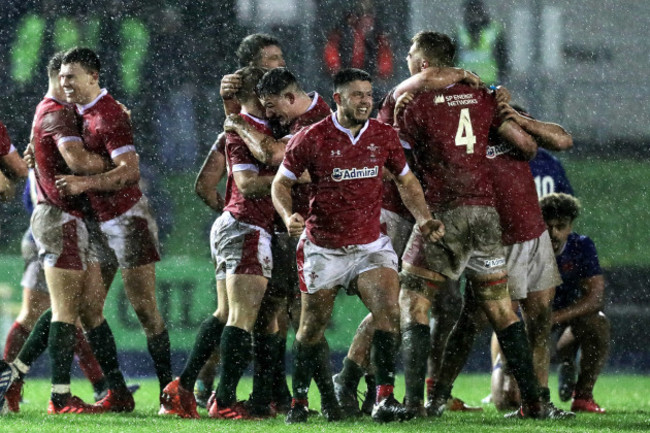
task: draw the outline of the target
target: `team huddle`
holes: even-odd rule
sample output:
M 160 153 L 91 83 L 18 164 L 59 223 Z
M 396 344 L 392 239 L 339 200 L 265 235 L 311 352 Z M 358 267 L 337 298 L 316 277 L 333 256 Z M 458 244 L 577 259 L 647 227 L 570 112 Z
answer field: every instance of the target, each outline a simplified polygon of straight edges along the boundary
M 529 165 L 539 146 L 556 151 L 572 147 L 571 136 L 558 125 L 539 121 L 509 105 L 510 95 L 505 88 L 487 88 L 474 73 L 454 67 L 455 47 L 447 35 L 426 31 L 414 35 L 407 59 L 410 77 L 393 89 L 374 107 L 371 75 L 360 69 L 344 69 L 333 75 L 334 112 L 317 92 L 306 93 L 285 64 L 278 39 L 264 34 L 248 35 L 236 50 L 241 69 L 221 79 L 221 94 L 228 117 L 197 178 L 196 193 L 219 214 L 210 232 L 210 249 L 215 268 L 218 302 L 216 311 L 201 324 L 184 370 L 173 380 L 169 336 L 155 299 L 155 263 L 160 260 L 156 222 L 139 185 L 139 163 L 128 111 L 99 86 L 100 60 L 93 51 L 80 47 L 54 56 L 48 65 L 49 91 L 37 108 L 25 161 L 35 169 L 32 183 L 37 197 L 30 229 L 43 269 L 51 306 L 36 322 L 22 348 L 0 365 L 0 404 L 17 413 L 24 379 L 35 360 L 50 346 L 52 390 L 48 413 L 132 412 L 136 403 L 119 367 L 114 337 L 102 312 L 107 292 L 119 267 L 128 297 L 144 329 L 160 386 L 160 414 L 199 419 L 197 405 L 205 408 L 211 418 L 235 420 L 260 419 L 286 414 L 286 423 L 305 423 L 312 413 L 307 396 L 313 379 L 321 396 L 321 415 L 332 422 L 367 414 L 380 423 L 441 416 L 445 410 L 479 410 L 452 396 L 452 385 L 467 361 L 475 336 L 489 322 L 495 337 L 493 402 L 511 418 L 562 419 L 576 416 L 552 405 L 548 384 L 551 328 L 555 323 L 568 333 L 564 358 L 573 365 L 580 336 L 593 327 L 609 330 L 606 322 L 583 318 L 584 310 L 600 318 L 600 303 L 583 301 L 582 291 L 564 297 L 563 304 L 552 311 L 556 288 L 564 283 L 555 258 L 587 240 L 573 236 L 571 226 L 578 213 L 578 201 L 567 194 L 551 194 L 540 203 Z M 358 328 L 340 372 L 332 374 L 326 332 L 340 289 L 358 297 L 370 312 Z M 69 374 L 81 326 L 102 380 L 96 404 L 86 403 L 71 393 Z M 576 381 L 567 366 L 563 401 L 573 397 L 572 411 L 595 411 L 592 390 L 607 353 L 583 348 L 593 359 Z M 247 401 L 237 400 L 237 385 L 252 360 L 253 390 Z M 291 391 L 286 383 L 286 338 L 290 327 L 295 330 Z M 396 361 L 401 352 L 404 363 L 404 402 L 395 399 Z M 596 256 L 587 273 L 574 272 L 574 286 L 601 275 Z M 362 405 L 357 399 L 357 387 L 364 376 L 369 388 Z M 214 363 L 220 362 L 220 377 L 213 393 Z M 216 190 L 222 177 L 227 176 L 224 198 Z M 460 276 L 466 280 L 461 309 Z

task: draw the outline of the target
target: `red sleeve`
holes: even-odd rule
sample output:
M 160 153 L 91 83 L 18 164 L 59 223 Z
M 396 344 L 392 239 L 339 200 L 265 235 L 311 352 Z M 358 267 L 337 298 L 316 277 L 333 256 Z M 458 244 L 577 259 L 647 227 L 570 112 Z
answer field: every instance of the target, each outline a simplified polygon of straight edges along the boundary
M 57 145 L 61 144 L 61 140 L 74 140 L 81 141 L 81 135 L 79 129 L 78 118 L 72 108 L 65 107 L 65 108 L 47 113 L 43 117 L 41 123 L 41 127 L 44 133 L 52 137 L 57 144 Z
M 495 130 L 499 128 L 503 122 L 503 119 L 498 115 L 497 108 L 497 103 L 493 93 L 488 93 L 486 92 L 485 96 L 486 100 L 490 103 L 493 109 L 493 120 L 491 126 Z
M 0 121 L 0 156 L 6 155 L 10 152 L 11 146 L 11 142 L 6 126 Z
M 226 146 L 226 156 L 228 161 L 228 165 L 232 168 L 236 165 L 253 165 L 258 166 L 258 161 L 253 156 L 244 142 L 236 133 L 227 133 Z
M 394 120 L 394 110 L 396 103 L 393 93 L 394 90 L 391 90 L 384 98 L 378 112 L 377 119 L 378 120 L 389 125 L 393 126 Z
M 407 163 L 403 148 L 395 131 L 391 129 L 387 129 L 385 142 L 388 144 L 388 155 L 385 166 L 390 172 L 396 176 L 401 175 Z
M 115 116 L 111 116 L 105 119 L 102 129 L 102 133 L 106 139 L 105 144 L 106 148 L 112 157 L 114 151 L 125 146 L 134 146 L 133 139 L 132 126 L 127 114 L 121 111 L 121 108 L 119 113 Z
M 407 143 L 412 150 L 417 146 L 419 126 L 417 122 L 417 117 L 412 115 L 412 109 L 416 107 L 412 101 L 411 104 L 404 109 L 398 116 L 396 125 L 399 135 L 399 139 Z
M 314 134 L 306 134 L 312 129 L 304 129 L 292 138 L 287 145 L 282 166 L 296 176 L 296 178 L 300 177 L 304 171 L 308 169 L 309 163 L 311 160 L 311 143 L 315 140 Z

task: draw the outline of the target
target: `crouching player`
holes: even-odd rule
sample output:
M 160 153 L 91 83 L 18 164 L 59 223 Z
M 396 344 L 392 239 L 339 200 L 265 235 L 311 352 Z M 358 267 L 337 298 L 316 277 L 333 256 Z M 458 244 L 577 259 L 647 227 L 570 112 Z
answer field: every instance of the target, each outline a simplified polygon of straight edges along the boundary
M 605 413 L 605 409 L 601 408 L 593 399 L 593 388 L 608 355 L 610 342 L 610 322 L 603 312 L 605 284 L 594 243 L 589 237 L 573 232 L 573 223 L 579 214 L 580 205 L 578 199 L 570 195 L 562 193 L 553 193 L 541 199 L 540 204 L 555 253 L 558 266 L 562 279 L 562 284 L 557 287 L 553 305 L 552 324 L 559 329 L 559 338 L 556 349 L 561 362 L 559 378 L 559 389 L 560 399 L 565 401 L 573 397 L 571 411 L 578 412 Z M 581 352 L 578 378 L 575 382 L 575 358 L 579 348 Z

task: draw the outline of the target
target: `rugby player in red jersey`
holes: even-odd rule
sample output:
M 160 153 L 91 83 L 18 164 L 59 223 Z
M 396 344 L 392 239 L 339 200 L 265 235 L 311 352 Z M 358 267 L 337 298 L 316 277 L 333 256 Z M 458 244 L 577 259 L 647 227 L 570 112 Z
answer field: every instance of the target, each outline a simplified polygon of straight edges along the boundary
M 294 400 L 286 421 L 290 423 L 306 422 L 307 393 L 317 361 L 328 358 L 329 350 L 324 335 L 338 291 L 342 287 L 359 295 L 374 317 L 376 329 L 373 339 L 371 357 L 377 368 L 377 397 L 372 419 L 383 422 L 406 419 L 408 414 L 393 396 L 395 359 L 399 341 L 399 326 L 397 258 L 387 237 L 381 233 L 379 220 L 382 192 L 382 171 L 385 166 L 396 177 L 403 201 L 412 213 L 428 241 L 437 241 L 444 233 L 444 227 L 429 214 L 419 183 L 409 168 L 396 133 L 390 126 L 369 118 L 372 107 L 372 88 L 370 75 L 356 68 L 338 72 L 334 78 L 334 99 L 337 105 L 337 112 L 295 135 L 288 145 L 284 160 L 273 183 L 272 192 L 274 204 L 291 236 L 300 236 L 297 258 L 302 304 L 299 329 L 296 337 L 293 380 Z M 306 220 L 293 206 L 291 188 L 306 170 L 311 178 L 309 209 Z
M 508 287 L 515 311 L 521 305 L 532 349 L 535 372 L 541 388 L 543 400 L 549 409 L 548 414 L 550 418 L 571 417 L 571 413 L 560 410 L 551 403 L 548 382 L 550 355 L 551 303 L 555 293 L 555 287 L 562 282 L 553 257 L 553 249 L 540 209 L 535 185 L 528 162 L 535 154 L 536 146 L 525 153 L 493 135 L 494 142 L 489 146 L 487 155 L 496 195 L 496 207 L 500 217 L 502 230 L 502 240 L 505 246 L 509 278 Z M 536 120 L 524 113 L 518 112 L 504 101 L 499 104 L 500 116 L 505 120 L 513 120 L 533 137 L 538 145 L 554 150 L 566 150 L 572 146 L 572 138 L 560 125 Z M 502 367 L 493 369 L 492 398 L 498 409 L 505 409 L 512 405 L 519 406 L 519 397 L 507 391 L 516 391 L 516 385 L 505 376 L 507 359 L 492 362 Z M 508 383 L 513 383 L 513 388 L 504 387 Z
M 104 291 L 99 265 L 89 251 L 89 233 L 84 220 L 87 216 L 87 200 L 85 196 L 66 197 L 59 192 L 55 184 L 57 175 L 74 172 L 85 174 L 99 173 L 107 169 L 109 162 L 99 155 L 89 152 L 85 149 L 78 127 L 78 119 L 72 107 L 62 101 L 65 97 L 57 79 L 63 55 L 55 55 L 48 65 L 49 86 L 47 95 L 37 108 L 32 128 L 32 145 L 35 164 L 38 201 L 32 217 L 32 231 L 44 262 L 44 271 L 52 302 L 52 324 L 48 327 L 50 354 L 52 365 L 52 392 L 48 413 L 104 413 L 104 407 L 88 405 L 70 393 L 70 369 L 75 344 L 76 322 L 79 317 L 86 328 L 98 317 L 103 320 L 101 308 L 85 302 L 97 291 Z M 30 367 L 22 360 L 29 358 L 29 340 L 14 362 L 17 371 L 24 377 Z M 108 371 L 109 386 L 115 388 L 115 382 L 125 384 L 116 362 L 115 371 Z M 103 353 L 116 357 L 115 345 L 112 337 L 104 343 Z M 37 351 L 39 356 L 43 349 Z
M 219 332 L 221 349 L 222 373 L 217 390 L 208 404 L 210 417 L 225 419 L 247 419 L 253 416 L 269 416 L 270 387 L 255 396 L 264 396 L 266 400 L 253 399 L 244 406 L 236 401 L 237 384 L 249 362 L 253 339 L 252 332 L 272 269 L 271 236 L 275 214 L 270 197 L 270 185 L 277 168 L 264 165 L 254 158 L 240 137 L 233 133 L 227 133 L 226 144 L 226 154 L 228 170 L 224 213 L 215 221 L 211 233 L 211 245 L 217 280 L 225 280 L 227 295 L 224 300 L 228 305 L 228 320 Z M 263 117 L 263 109 L 255 93 L 255 87 L 265 71 L 255 67 L 246 67 L 237 72 L 242 78 L 237 96 L 242 105 L 241 117 L 255 128 L 266 134 L 272 134 L 267 122 Z M 165 388 L 165 393 L 169 398 L 169 410 L 185 417 L 197 417 L 193 396 L 184 382 L 184 374 Z M 256 344 L 266 348 L 265 336 L 257 335 Z M 205 338 L 218 339 L 218 335 L 206 335 Z M 260 383 L 254 383 L 254 387 L 259 387 Z
M 401 136 L 410 143 L 430 209 L 444 223 L 448 230 L 441 243 L 427 244 L 421 241 L 417 228 L 413 232 L 403 257 L 400 301 L 403 335 L 410 340 L 406 347 L 406 402 L 415 412 L 420 412 L 427 354 L 418 349 L 427 344 L 429 335 L 427 314 L 436 291 L 446 285 L 449 279 L 458 279 L 462 271 L 466 273 L 468 282 L 467 297 L 478 303 L 495 330 L 505 352 L 513 358 L 513 372 L 520 386 L 525 414 L 535 417 L 545 417 L 539 387 L 533 373 L 532 356 L 523 324 L 512 311 L 507 286 L 507 272 L 498 215 L 494 208 L 495 198 L 486 158 L 489 131 L 497 129 L 504 139 L 525 147 L 531 145 L 532 140 L 515 122 L 502 122 L 497 115 L 497 104 L 493 96 L 484 89 L 477 90 L 465 85 L 455 85 L 441 91 L 420 92 L 397 118 Z M 448 367 L 463 364 L 468 354 L 467 344 L 462 340 L 469 337 L 455 327 L 448 340 L 438 378 L 434 386 L 432 397 L 427 403 L 427 414 L 439 417 L 444 410 L 454 381 L 460 370 Z M 433 32 L 421 32 L 414 36 L 407 60 L 410 72 L 415 74 L 429 66 L 453 66 L 454 47 L 448 36 Z M 467 319 L 461 314 L 460 322 Z
M 369 357 L 372 338 L 374 331 L 371 313 L 359 325 L 344 361 L 342 370 L 333 377 L 336 397 L 344 413 L 348 416 L 358 416 L 362 413 L 371 414 L 374 398 L 375 384 Z M 413 92 L 424 89 L 441 89 L 458 82 L 463 82 L 478 87 L 480 80 L 478 76 L 458 68 L 443 67 L 437 68 L 429 68 L 400 84 L 398 88 L 392 89 L 381 101 L 377 119 L 390 125 L 394 125 L 394 114 L 396 107 L 395 94 L 399 91 L 403 93 L 409 91 Z M 385 170 L 383 181 L 384 189 L 380 219 L 382 230 L 390 239 L 397 256 L 401 258 L 414 224 L 411 214 L 403 204 L 393 178 Z M 462 301 L 456 287 L 449 286 L 447 290 L 437 292 L 432 312 L 432 316 L 436 326 L 431 331 L 431 352 L 435 361 L 429 363 L 430 377 L 437 373 L 446 340 L 459 314 Z M 358 383 L 365 373 L 367 387 L 366 396 L 360 411 L 357 393 Z M 459 399 L 450 399 L 455 410 L 474 410 Z M 407 142 L 402 142 L 406 152 L 410 150 Z
M 254 130 L 241 121 L 238 116 L 230 116 L 226 119 L 225 128 L 239 134 L 257 159 L 268 164 L 279 165 L 284 156 L 286 144 L 292 136 L 305 127 L 323 119 L 331 114 L 330 108 L 320 95 L 315 92 L 308 93 L 303 90 L 292 73 L 285 68 L 275 68 L 266 73 L 258 85 L 258 95 L 265 107 L 266 114 L 270 121 L 281 124 L 288 132 L 277 139 Z M 295 253 L 298 239 L 289 236 L 281 222 L 275 229 L 272 248 L 274 263 L 274 272 L 259 319 L 259 323 L 271 323 L 269 316 L 275 312 L 279 319 L 283 318 L 283 310 L 287 311 L 293 326 L 297 330 L 300 307 L 300 300 Z M 282 392 L 274 392 L 274 402 L 281 411 L 289 410 L 291 401 L 283 400 L 285 386 L 281 378 L 286 375 L 284 365 L 287 325 L 278 319 L 281 334 L 286 338 L 281 341 L 281 347 L 276 350 L 276 370 L 273 390 Z M 326 403 L 335 402 L 334 391 L 331 387 L 331 373 L 329 362 L 320 363 L 314 378 Z M 295 209 L 305 215 L 308 209 L 309 185 L 302 182 L 293 187 Z
M 218 361 L 218 341 L 215 342 L 216 335 L 220 335 L 228 316 L 225 280 L 217 280 L 217 310 L 212 317 L 203 322 L 194 346 L 183 372 L 180 377 L 182 387 L 194 387 L 197 404 L 205 408 L 211 394 Z M 224 202 L 217 192 L 217 187 L 225 172 L 225 134 L 221 133 L 218 137 L 207 156 L 196 180 L 195 189 L 200 198 L 216 212 L 222 212 Z M 254 66 L 268 69 L 285 66 L 280 40 L 270 35 L 261 33 L 247 35 L 240 43 L 236 51 L 239 67 Z M 273 395 L 274 407 L 290 407 L 291 397 L 286 381 L 285 357 L 288 320 L 278 321 L 279 329 L 277 341 L 272 342 L 276 347 L 272 350 L 276 355 L 272 370 L 263 372 L 274 377 Z M 237 93 L 242 84 L 239 74 L 228 74 L 222 78 L 220 92 L 226 114 L 238 114 L 241 106 L 237 98 Z M 209 350 L 214 351 L 207 361 L 206 357 Z M 205 332 L 210 338 L 202 338 Z
M 121 270 L 125 291 L 146 334 L 148 349 L 153 360 L 161 391 L 172 380 L 169 335 L 157 306 L 155 291 L 155 262 L 159 261 L 157 226 L 147 201 L 137 184 L 140 178 L 139 159 L 134 146 L 131 122 L 126 112 L 99 84 L 101 61 L 92 50 L 85 48 L 74 48 L 65 54 L 60 73 L 60 80 L 68 102 L 75 103 L 83 121 L 82 134 L 86 149 L 111 161 L 110 169 L 102 173 L 89 176 L 59 176 L 55 185 L 65 195 L 87 194 L 100 232 L 96 238 L 98 242 L 102 238 L 106 247 L 115 255 Z M 124 388 L 111 393 L 98 403 L 108 410 L 120 411 L 131 406 Z M 101 342 L 111 336 L 105 321 L 97 319 L 88 335 L 95 350 L 102 347 Z M 106 293 L 99 293 L 94 301 L 103 306 Z

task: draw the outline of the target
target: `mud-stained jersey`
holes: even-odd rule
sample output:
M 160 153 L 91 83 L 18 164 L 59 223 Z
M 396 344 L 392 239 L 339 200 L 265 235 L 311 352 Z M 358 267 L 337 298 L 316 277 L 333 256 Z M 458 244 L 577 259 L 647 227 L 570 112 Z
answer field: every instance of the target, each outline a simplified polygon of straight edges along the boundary
M 433 211 L 449 209 L 462 205 L 494 205 L 494 193 L 486 158 L 489 131 L 501 125 L 496 115 L 496 100 L 486 89 L 475 89 L 463 84 L 456 84 L 441 90 L 418 93 L 399 115 L 397 120 L 401 137 L 409 143 L 415 160 L 414 169 L 422 184 L 427 202 Z

